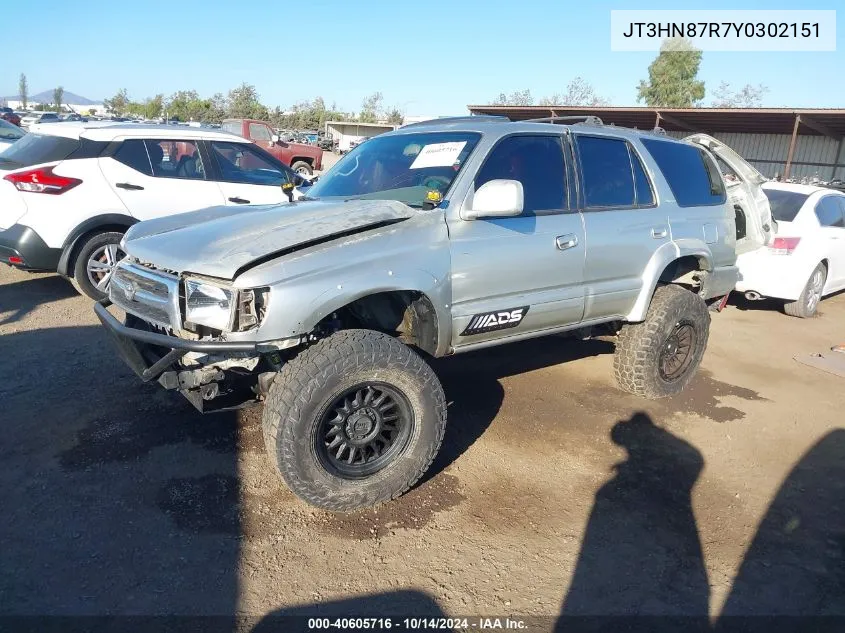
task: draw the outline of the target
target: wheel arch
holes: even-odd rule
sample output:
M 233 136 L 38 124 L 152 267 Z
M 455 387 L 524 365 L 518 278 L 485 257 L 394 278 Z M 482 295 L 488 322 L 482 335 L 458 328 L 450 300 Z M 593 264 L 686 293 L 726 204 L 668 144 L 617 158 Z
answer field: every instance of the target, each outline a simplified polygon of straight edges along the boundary
M 138 221 L 135 217 L 119 214 L 107 214 L 91 218 L 79 224 L 67 237 L 62 247 L 62 253 L 59 260 L 57 271 L 60 275 L 68 277 L 73 267 L 77 250 L 84 238 L 95 233 L 114 231 L 123 233 Z
M 713 270 L 713 264 L 710 252 L 703 248 L 679 248 L 676 244 L 666 243 L 655 252 L 648 264 L 643 274 L 643 285 L 632 309 L 626 317 L 626 321 L 633 322 L 639 322 L 645 320 L 651 300 L 658 285 L 663 284 L 675 284 L 693 287 L 693 276 L 696 272 L 701 273 L 707 273 Z
M 432 356 L 442 356 L 448 344 L 448 337 L 441 330 L 449 325 L 449 320 L 438 314 L 436 302 L 425 292 L 413 288 L 397 288 L 363 291 L 343 298 L 337 297 L 321 306 L 310 330 L 319 329 L 323 327 L 342 329 L 364 328 L 388 333 Z

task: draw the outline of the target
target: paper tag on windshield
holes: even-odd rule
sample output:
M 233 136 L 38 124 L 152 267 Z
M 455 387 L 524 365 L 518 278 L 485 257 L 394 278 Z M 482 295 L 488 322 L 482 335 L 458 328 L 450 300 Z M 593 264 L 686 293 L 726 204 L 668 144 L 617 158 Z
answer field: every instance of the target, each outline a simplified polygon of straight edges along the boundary
M 466 144 L 466 140 L 462 142 L 450 142 L 431 144 L 424 146 L 410 166 L 410 169 L 416 169 L 432 167 L 448 167 L 454 164 Z

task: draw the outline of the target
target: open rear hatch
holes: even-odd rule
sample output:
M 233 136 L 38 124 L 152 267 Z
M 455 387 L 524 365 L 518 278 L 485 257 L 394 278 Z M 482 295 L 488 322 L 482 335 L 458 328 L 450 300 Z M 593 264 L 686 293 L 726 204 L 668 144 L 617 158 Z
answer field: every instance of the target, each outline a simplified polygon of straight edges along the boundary
M 700 145 L 711 152 L 716 159 L 725 182 L 728 196 L 736 211 L 737 235 L 736 251 L 739 255 L 767 245 L 772 241 L 775 229 L 769 202 L 761 186 L 767 179 L 733 150 L 722 142 L 708 135 L 698 133 L 686 137 L 684 140 Z

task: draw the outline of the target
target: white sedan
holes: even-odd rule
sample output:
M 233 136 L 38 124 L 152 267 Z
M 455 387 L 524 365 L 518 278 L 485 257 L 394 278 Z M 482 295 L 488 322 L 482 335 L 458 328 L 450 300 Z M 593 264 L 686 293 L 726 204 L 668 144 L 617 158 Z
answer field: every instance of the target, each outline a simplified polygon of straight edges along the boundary
M 845 193 L 830 189 L 814 186 L 773 182 L 769 182 L 761 186 L 769 202 L 776 227 L 775 233 L 767 246 L 739 255 L 737 263 L 741 279 L 735 288 L 751 300 L 767 297 L 786 300 L 785 311 L 792 316 L 807 318 L 815 315 L 822 297 L 845 288 Z

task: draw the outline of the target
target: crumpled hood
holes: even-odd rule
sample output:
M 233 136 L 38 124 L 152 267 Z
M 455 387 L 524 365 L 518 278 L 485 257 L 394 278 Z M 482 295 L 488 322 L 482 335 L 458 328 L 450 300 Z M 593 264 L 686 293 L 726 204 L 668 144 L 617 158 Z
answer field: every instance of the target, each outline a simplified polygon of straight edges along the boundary
M 323 240 L 367 230 L 416 216 L 419 212 L 399 202 L 380 200 L 358 200 L 349 202 L 311 201 L 305 203 L 243 207 L 216 207 L 145 221 L 135 225 L 126 233 L 125 246 L 129 255 L 157 267 L 177 272 L 187 271 L 232 280 L 240 269 L 260 259 Z

